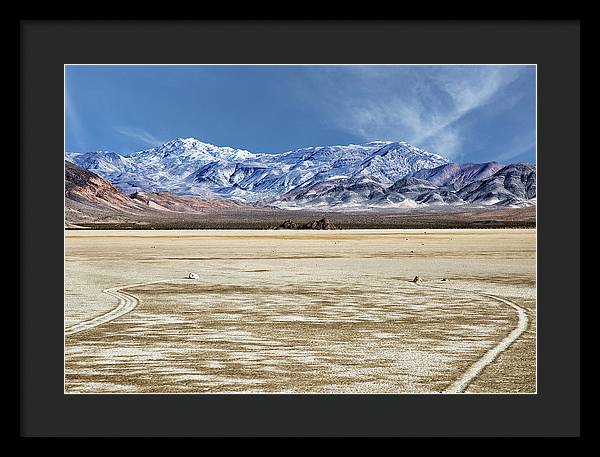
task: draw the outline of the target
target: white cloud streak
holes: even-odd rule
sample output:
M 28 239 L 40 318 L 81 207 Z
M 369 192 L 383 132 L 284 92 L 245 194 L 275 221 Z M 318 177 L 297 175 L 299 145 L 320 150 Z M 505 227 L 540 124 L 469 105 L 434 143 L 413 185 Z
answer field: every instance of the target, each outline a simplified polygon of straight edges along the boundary
M 65 92 L 65 127 L 76 147 L 83 147 L 86 143 L 86 135 L 84 127 L 68 89 Z
M 496 160 L 500 162 L 508 161 L 531 150 L 533 148 L 535 148 L 536 144 L 535 139 L 522 138 L 515 142 L 510 149 L 506 152 L 497 156 Z
M 125 127 L 119 126 L 121 127 L 115 127 L 115 130 L 119 133 L 148 145 L 153 146 L 157 146 L 165 143 L 165 141 L 156 137 L 150 133 L 145 130 L 140 128 Z
M 357 66 L 353 67 L 322 67 L 319 71 L 308 74 L 317 95 L 317 101 L 337 127 L 370 141 L 379 139 L 386 140 L 404 140 L 451 158 L 460 156 L 465 133 L 460 121 L 475 110 L 487 104 L 505 87 L 518 77 L 522 66 L 429 66 L 425 67 L 405 66 Z

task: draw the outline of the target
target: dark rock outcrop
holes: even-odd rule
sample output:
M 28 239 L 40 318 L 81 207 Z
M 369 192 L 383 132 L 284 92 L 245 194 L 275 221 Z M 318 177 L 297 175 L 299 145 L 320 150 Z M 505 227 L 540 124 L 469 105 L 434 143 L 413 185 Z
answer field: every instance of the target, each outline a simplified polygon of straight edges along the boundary
M 288 219 L 278 226 L 277 229 L 298 229 L 298 224 Z
M 331 222 L 329 218 L 325 217 L 318 220 L 314 220 L 304 224 L 300 225 L 288 219 L 278 226 L 276 229 L 285 229 L 318 230 L 334 230 L 338 228 Z
M 320 230 L 334 230 L 338 228 L 327 218 L 325 217 L 319 220 L 315 220 L 303 225 L 301 228 L 305 229 Z

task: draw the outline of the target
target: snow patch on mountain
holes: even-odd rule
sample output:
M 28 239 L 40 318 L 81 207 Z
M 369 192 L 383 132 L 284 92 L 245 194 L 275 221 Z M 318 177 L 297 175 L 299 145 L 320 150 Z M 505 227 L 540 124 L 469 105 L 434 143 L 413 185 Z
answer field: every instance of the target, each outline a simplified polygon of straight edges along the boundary
M 314 208 L 349 209 L 380 208 L 409 208 L 422 205 L 521 206 L 535 205 L 536 183 L 535 167 L 525 164 L 502 165 L 496 162 L 459 164 L 449 162 L 443 157 L 415 147 L 405 142 L 375 141 L 363 144 L 306 147 L 277 154 L 255 153 L 246 150 L 212 145 L 193 138 L 179 138 L 155 148 L 125 155 L 107 151 L 85 152 L 66 152 L 66 158 L 79 166 L 95 173 L 126 193 L 143 192 L 168 192 L 178 195 L 193 195 L 207 198 L 222 197 L 233 201 L 272 205 L 290 209 Z
M 126 155 L 110 152 L 66 153 L 67 157 L 76 164 L 97 173 L 125 192 L 146 191 L 154 192 L 165 191 L 181 194 L 207 195 L 211 194 L 251 201 L 257 201 L 283 194 L 295 188 L 308 186 L 329 179 L 362 175 L 372 176 L 390 184 L 400 177 L 423 168 L 432 168 L 448 162 L 442 157 L 414 147 L 404 142 L 398 143 L 381 141 L 340 146 L 322 146 L 303 148 L 278 154 L 253 153 L 246 150 L 211 145 L 192 138 L 180 138 L 154 148 Z

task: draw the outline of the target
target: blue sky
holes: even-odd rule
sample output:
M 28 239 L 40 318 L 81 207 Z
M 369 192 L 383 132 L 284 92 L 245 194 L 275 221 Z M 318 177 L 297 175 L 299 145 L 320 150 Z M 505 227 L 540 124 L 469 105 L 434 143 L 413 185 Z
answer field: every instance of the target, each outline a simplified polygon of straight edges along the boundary
M 127 153 L 150 148 L 179 137 L 194 137 L 207 143 L 241 148 L 256 152 L 281 152 L 308 146 L 360 143 L 376 140 L 405 141 L 458 162 L 535 162 L 535 66 L 202 66 L 77 66 L 66 66 L 65 97 L 66 150 L 71 151 L 106 150 Z

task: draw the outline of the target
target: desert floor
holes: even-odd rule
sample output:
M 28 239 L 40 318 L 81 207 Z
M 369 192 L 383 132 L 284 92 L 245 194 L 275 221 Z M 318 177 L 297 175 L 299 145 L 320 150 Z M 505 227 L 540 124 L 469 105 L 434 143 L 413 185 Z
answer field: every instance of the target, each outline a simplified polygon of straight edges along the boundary
M 536 240 L 535 229 L 458 230 L 348 230 L 326 231 L 221 230 L 112 231 L 74 230 L 65 231 L 65 389 L 67 393 L 187 392 L 350 393 L 428 393 L 456 391 L 475 392 L 536 392 Z M 199 273 L 200 280 L 185 279 L 190 272 Z M 417 275 L 424 281 L 409 282 Z

